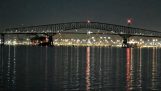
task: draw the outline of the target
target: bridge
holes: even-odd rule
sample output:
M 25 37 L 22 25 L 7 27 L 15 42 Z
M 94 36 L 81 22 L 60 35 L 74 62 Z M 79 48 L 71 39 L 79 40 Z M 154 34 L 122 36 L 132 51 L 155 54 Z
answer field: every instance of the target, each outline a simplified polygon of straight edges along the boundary
M 128 45 L 128 39 L 132 36 L 152 37 L 161 38 L 161 32 L 149 30 L 139 28 L 135 28 L 127 26 L 123 26 L 119 25 L 105 23 L 95 22 L 70 22 L 68 23 L 50 24 L 46 25 L 30 26 L 25 27 L 9 28 L 4 30 L 6 31 L 2 31 L 0 32 L 2 44 L 4 44 L 5 40 L 5 35 L 16 34 L 27 34 L 31 35 L 44 34 L 48 36 L 49 40 L 49 42 L 52 42 L 52 36 L 55 34 L 61 33 L 62 34 L 89 34 L 87 33 L 94 34 L 103 34 L 118 35 L 122 37 L 123 39 L 122 47 L 127 47 Z M 69 30 L 73 30 L 75 29 L 96 29 L 97 31 L 84 32 L 76 31 L 67 31 Z

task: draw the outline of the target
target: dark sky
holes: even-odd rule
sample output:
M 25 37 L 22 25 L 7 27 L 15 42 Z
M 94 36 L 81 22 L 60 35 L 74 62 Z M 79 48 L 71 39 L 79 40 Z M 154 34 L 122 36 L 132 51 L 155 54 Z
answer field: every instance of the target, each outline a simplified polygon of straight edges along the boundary
M 126 25 L 126 21 L 128 17 L 129 17 L 133 18 L 134 22 L 132 26 L 135 27 L 145 28 L 148 29 L 161 31 L 161 0 L 0 0 L 0 26 L 17 25 L 22 25 L 20 24 L 27 25 L 31 25 L 48 24 L 79 21 L 85 21 L 89 19 L 89 20 L 94 21 L 103 22 L 122 25 Z

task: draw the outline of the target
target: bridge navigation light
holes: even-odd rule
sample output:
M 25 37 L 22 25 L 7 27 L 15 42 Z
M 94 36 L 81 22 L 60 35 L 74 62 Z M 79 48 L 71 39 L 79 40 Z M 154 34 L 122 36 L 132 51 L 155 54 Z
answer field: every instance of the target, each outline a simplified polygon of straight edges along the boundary
M 130 25 L 132 24 L 132 18 L 128 18 L 127 20 L 127 24 Z
M 87 19 L 87 23 L 90 23 L 92 21 L 88 20 Z
M 129 19 L 126 21 L 129 23 L 131 23 L 131 20 Z

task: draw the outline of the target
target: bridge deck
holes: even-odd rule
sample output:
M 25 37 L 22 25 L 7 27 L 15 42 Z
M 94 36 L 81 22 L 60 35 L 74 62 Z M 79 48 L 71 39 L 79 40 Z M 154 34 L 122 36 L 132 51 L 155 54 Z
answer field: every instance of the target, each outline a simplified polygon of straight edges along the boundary
M 6 30 L 1 32 L 0 34 L 2 35 L 3 34 L 28 34 L 32 35 L 39 34 L 44 34 L 46 35 L 51 34 L 66 33 L 64 34 L 73 33 L 71 34 L 78 33 L 83 34 L 87 34 L 89 33 L 73 32 L 65 32 L 68 30 L 82 29 L 83 28 L 90 29 L 92 31 L 91 29 L 106 30 L 102 32 L 92 32 L 92 34 L 103 34 L 120 35 L 125 35 L 136 36 L 153 37 L 161 37 L 161 32 L 149 30 L 138 28 L 129 27 L 125 26 L 118 25 L 105 23 L 95 22 L 89 22 L 91 23 L 83 22 L 70 22 L 68 23 L 51 24 L 47 25 L 31 26 L 26 27 L 10 28 L 6 29 Z

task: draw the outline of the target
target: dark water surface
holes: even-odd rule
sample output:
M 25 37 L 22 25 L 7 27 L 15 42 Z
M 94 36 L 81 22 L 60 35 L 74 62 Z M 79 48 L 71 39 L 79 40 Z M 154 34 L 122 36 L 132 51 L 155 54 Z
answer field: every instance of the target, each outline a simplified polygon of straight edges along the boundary
M 147 91 L 156 90 L 161 91 L 161 49 L 153 48 L 123 48 L 89 47 L 51 47 L 29 46 L 5 46 L 1 46 L 0 51 L 1 51 L 0 56 L 0 91 L 60 91 L 129 91 L 133 90 L 138 91 Z

